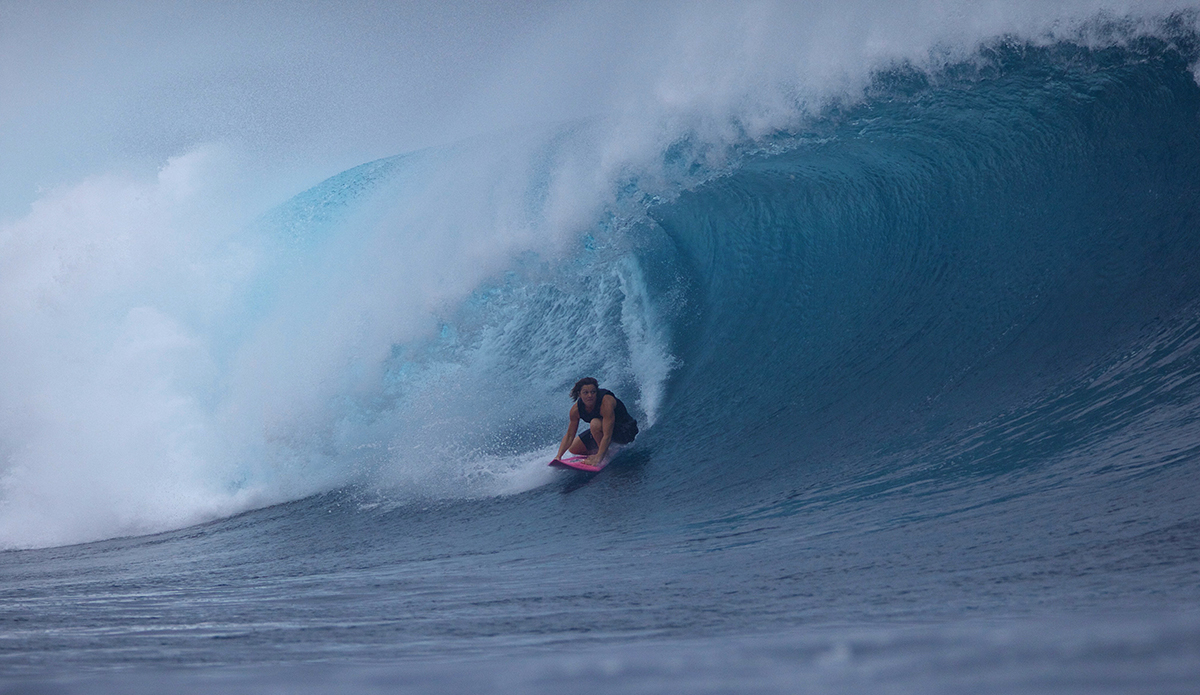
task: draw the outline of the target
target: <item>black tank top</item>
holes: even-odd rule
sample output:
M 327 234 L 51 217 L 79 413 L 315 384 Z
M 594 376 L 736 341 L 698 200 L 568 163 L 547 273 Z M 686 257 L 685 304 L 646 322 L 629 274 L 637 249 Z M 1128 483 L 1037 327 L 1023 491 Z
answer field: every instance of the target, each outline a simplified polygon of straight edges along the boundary
M 582 399 L 577 399 L 577 408 L 580 419 L 590 423 L 593 418 L 601 418 L 601 406 L 605 396 L 613 396 L 615 401 L 614 414 L 614 427 L 619 428 L 631 423 L 636 425 L 636 421 L 632 418 L 623 402 L 607 389 L 600 389 L 597 394 L 595 411 L 588 412 Z

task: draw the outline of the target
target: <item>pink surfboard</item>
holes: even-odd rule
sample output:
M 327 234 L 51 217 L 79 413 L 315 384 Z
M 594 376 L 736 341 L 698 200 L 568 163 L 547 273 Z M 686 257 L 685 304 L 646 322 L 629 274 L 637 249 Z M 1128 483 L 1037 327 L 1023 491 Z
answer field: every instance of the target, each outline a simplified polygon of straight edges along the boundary
M 604 457 L 597 466 L 591 466 L 584 463 L 588 457 L 585 455 L 570 455 L 566 456 L 561 459 L 554 459 L 548 465 L 552 467 L 572 469 L 582 471 L 595 473 L 601 471 L 610 461 L 616 452 L 614 447 L 610 447 L 606 452 Z
M 580 456 L 572 455 L 559 459 L 554 459 L 548 465 L 552 467 L 571 469 L 589 472 L 597 472 L 601 470 L 606 462 L 602 460 L 600 466 L 591 466 L 584 463 L 588 456 Z

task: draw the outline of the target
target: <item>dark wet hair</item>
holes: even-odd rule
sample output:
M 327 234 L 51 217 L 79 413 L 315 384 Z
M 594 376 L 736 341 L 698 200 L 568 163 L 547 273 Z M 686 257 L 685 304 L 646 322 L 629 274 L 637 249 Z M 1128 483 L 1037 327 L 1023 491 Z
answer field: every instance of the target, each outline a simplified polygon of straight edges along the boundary
M 592 377 L 585 377 L 576 382 L 570 393 L 571 400 L 578 400 L 580 392 L 583 386 L 588 385 L 592 385 L 598 387 L 598 381 Z

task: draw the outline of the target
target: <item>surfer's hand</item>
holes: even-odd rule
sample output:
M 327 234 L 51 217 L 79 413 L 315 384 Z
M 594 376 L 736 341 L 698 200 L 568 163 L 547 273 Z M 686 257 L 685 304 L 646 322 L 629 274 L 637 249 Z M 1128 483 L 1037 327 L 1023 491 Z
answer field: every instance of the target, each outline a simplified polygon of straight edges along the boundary
M 599 458 L 598 454 L 593 454 L 586 459 L 584 463 L 590 466 L 599 466 Z

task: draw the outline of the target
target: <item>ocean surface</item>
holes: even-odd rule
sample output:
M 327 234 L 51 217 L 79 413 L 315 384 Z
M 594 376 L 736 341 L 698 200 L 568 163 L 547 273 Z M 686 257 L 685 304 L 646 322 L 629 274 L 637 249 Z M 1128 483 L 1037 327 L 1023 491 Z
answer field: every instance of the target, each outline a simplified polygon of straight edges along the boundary
M 1190 14 L 1139 28 L 1108 18 L 1073 38 L 998 36 L 931 66 L 901 62 L 871 72 L 859 97 L 832 99 L 761 128 L 686 132 L 638 163 L 613 167 L 591 206 L 565 207 L 562 182 L 607 163 L 597 152 L 607 124 L 585 120 L 484 136 L 364 164 L 329 179 L 193 254 L 204 259 L 134 281 L 87 278 L 65 289 L 5 290 L 4 356 L 32 365 L 3 401 L 0 579 L 0 693 L 191 692 L 847 692 L 1195 693 L 1200 682 L 1200 89 L 1193 71 L 1200 45 Z M 638 439 L 597 476 L 546 468 L 566 425 L 569 386 L 585 375 L 618 393 L 642 425 Z

